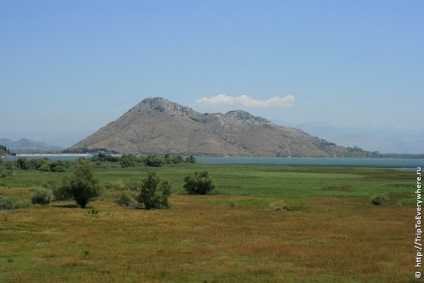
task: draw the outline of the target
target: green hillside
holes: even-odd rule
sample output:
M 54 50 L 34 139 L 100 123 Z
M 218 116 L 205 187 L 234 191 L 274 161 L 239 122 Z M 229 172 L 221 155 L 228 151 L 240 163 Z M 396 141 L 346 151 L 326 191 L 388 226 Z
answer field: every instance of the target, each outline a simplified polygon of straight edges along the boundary
M 12 156 L 10 155 L 12 155 L 6 147 L 2 145 L 0 145 L 0 157 Z

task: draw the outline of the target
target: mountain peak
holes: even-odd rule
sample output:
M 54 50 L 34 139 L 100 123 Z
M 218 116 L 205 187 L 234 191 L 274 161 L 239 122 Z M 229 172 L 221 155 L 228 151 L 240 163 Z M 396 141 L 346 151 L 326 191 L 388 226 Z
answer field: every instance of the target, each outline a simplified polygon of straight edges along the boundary
M 151 98 L 147 98 L 143 100 L 135 107 L 131 110 L 135 110 L 137 112 L 142 112 L 147 115 L 151 109 L 157 114 L 161 115 L 164 114 L 168 116 L 182 116 L 195 117 L 202 116 L 202 114 L 196 111 L 191 108 L 178 104 L 167 99 L 159 97 L 155 97 Z
M 246 120 L 253 120 L 259 122 L 270 122 L 270 121 L 264 118 L 250 114 L 251 113 L 241 110 L 234 110 L 226 113 L 225 116 L 230 117 L 236 118 L 236 119 L 245 121 Z
M 141 103 L 154 105 L 161 104 L 168 102 L 170 102 L 170 101 L 164 98 L 160 97 L 149 97 L 151 98 L 147 98 L 141 101 Z
M 235 156 L 341 156 L 351 153 L 347 149 L 311 136 L 300 130 L 276 125 L 265 119 L 241 110 L 231 111 L 227 113 L 203 114 L 190 108 L 159 97 L 145 99 L 118 119 L 112 122 L 70 148 L 76 151 L 103 149 L 125 153 L 142 153 L 146 154 L 171 152 L 181 154 Z

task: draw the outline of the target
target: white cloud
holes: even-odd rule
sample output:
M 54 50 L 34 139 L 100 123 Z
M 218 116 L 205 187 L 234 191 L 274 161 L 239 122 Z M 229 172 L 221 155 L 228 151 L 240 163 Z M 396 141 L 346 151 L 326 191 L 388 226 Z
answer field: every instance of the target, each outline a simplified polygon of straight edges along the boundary
M 211 98 L 205 97 L 197 100 L 197 103 L 213 105 L 239 105 L 247 107 L 260 107 L 264 108 L 273 107 L 287 107 L 293 105 L 295 101 L 295 97 L 293 95 L 289 95 L 284 97 L 273 97 L 269 99 L 265 100 L 256 100 L 249 96 L 245 95 L 237 96 L 238 97 L 231 96 L 227 96 L 223 94 L 220 94 Z

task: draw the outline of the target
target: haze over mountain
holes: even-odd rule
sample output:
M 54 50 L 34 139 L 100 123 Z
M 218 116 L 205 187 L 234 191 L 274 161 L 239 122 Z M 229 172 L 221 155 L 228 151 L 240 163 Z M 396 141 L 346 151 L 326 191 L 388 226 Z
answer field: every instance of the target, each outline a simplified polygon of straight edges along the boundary
M 147 98 L 116 120 L 108 124 L 91 135 L 70 148 L 70 150 L 79 151 L 103 149 L 125 153 L 164 153 L 168 152 L 182 154 L 236 156 L 308 156 L 312 157 L 355 156 L 369 156 L 371 153 L 358 149 L 345 148 L 309 135 L 301 130 L 277 125 L 263 118 L 252 115 L 244 111 L 231 111 L 225 114 L 217 113 L 200 113 L 190 108 L 162 98 Z

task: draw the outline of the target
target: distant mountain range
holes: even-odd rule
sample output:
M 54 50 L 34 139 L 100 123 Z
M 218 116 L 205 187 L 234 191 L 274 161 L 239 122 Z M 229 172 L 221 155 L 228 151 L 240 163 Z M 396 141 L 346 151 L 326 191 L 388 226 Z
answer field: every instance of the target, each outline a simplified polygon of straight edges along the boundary
M 10 140 L 10 139 L 3 138 L 1 139 L 0 140 L 0 145 L 2 145 L 9 149 L 10 153 L 31 153 L 54 152 L 60 152 L 65 149 L 62 147 L 50 145 L 40 142 L 33 141 L 28 139 L 24 139 L 24 138 L 17 141 Z
M 372 156 L 373 153 L 362 150 L 356 147 L 352 148 L 341 147 L 333 143 L 310 135 L 298 129 L 277 125 L 263 118 L 252 115 L 244 111 L 231 111 L 225 114 L 217 113 L 200 113 L 190 108 L 162 98 L 147 98 L 116 120 L 108 124 L 83 140 L 72 146 L 69 150 L 75 152 L 93 151 L 97 149 L 113 151 L 124 153 L 164 153 L 168 152 L 182 154 L 226 156 L 271 156 L 316 157 L 357 157 Z
M 371 129 L 349 128 L 339 128 L 326 123 L 317 123 L 313 122 L 299 125 L 297 127 L 313 135 L 330 140 L 338 144 L 351 147 L 356 146 L 372 151 L 378 151 L 381 153 L 399 153 L 420 154 L 424 154 L 424 132 L 416 132 L 404 130 L 399 130 L 388 128 Z

